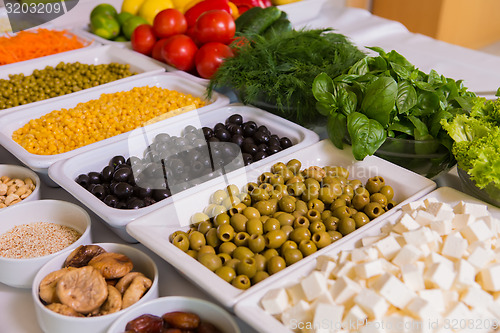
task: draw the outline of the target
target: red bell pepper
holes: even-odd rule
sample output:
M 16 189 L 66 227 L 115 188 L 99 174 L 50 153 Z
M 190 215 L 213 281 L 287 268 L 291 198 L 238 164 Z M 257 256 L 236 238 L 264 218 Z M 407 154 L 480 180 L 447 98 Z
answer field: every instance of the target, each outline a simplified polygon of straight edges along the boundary
M 200 15 L 209 10 L 223 10 L 231 14 L 231 11 L 227 0 L 203 0 L 192 7 L 186 11 L 185 16 L 187 23 L 189 27 L 193 26 Z
M 253 7 L 260 7 L 265 8 L 271 6 L 271 1 L 269 0 L 235 0 L 233 1 L 232 1 L 238 8 L 240 15 L 244 12 Z

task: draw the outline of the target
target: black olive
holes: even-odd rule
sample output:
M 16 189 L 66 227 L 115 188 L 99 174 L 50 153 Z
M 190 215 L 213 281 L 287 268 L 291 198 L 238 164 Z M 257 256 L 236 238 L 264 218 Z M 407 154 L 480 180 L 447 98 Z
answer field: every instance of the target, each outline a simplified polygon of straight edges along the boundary
M 207 127 L 202 127 L 203 134 L 206 140 L 207 139 L 208 139 L 214 136 L 214 132 L 211 128 Z
M 170 135 L 166 133 L 161 133 L 157 135 L 156 135 L 154 139 L 155 142 L 168 142 L 170 139 Z
M 90 180 L 88 175 L 86 174 L 80 174 L 76 179 L 75 181 L 80 185 L 84 187 L 86 187 L 89 183 Z
M 144 198 L 148 196 L 151 196 L 152 192 L 151 186 L 143 185 L 141 186 L 134 186 L 133 195 L 139 198 Z
M 89 183 L 92 184 L 97 184 L 101 182 L 101 176 L 99 172 L 89 172 L 88 175 L 89 179 Z
M 242 126 L 243 131 L 243 135 L 247 137 L 252 136 L 257 130 L 257 126 L 255 122 L 251 121 L 246 121 Z
M 218 123 L 214 126 L 213 131 L 215 132 L 220 129 L 225 129 L 225 125 L 221 123 Z
M 155 189 L 153 190 L 153 194 L 152 196 L 154 200 L 158 202 L 171 196 L 171 193 L 169 189 Z
M 221 141 L 225 142 L 230 140 L 231 136 L 230 132 L 226 129 L 219 129 L 215 131 L 215 136 Z
M 219 142 L 221 141 L 217 138 L 215 137 L 211 137 L 206 141 L 209 142 Z
M 157 202 L 151 197 L 145 197 L 143 200 L 144 204 L 147 206 L 151 205 Z
M 240 125 L 234 124 L 231 123 L 226 126 L 227 130 L 229 131 L 231 135 L 235 135 L 237 134 L 242 135 L 243 133 L 243 131 Z
M 87 190 L 92 193 L 94 187 L 98 185 L 97 184 L 91 183 L 89 183 L 86 187 Z
M 263 143 L 264 144 L 259 144 L 257 147 L 257 151 L 260 152 L 258 151 L 266 152 L 267 154 L 268 149 L 268 145 Z
M 130 209 L 138 209 L 144 207 L 145 207 L 145 205 L 144 201 L 138 198 L 130 198 L 132 199 L 127 202 L 127 208 Z
M 189 125 L 185 127 L 183 131 L 185 137 L 187 133 L 193 133 L 197 131 L 197 128 L 191 125 Z
M 125 164 L 126 162 L 125 158 L 123 156 L 117 155 L 117 156 L 112 157 L 109 163 L 112 167 L 116 168 L 116 166 L 121 164 Z
M 244 142 L 241 147 L 242 151 L 242 152 L 253 155 L 257 152 L 257 145 L 250 143 Z
M 236 145 L 241 146 L 243 142 L 244 138 L 243 136 L 239 134 L 236 134 L 232 136 L 231 141 L 233 143 L 238 144 Z
M 185 133 L 184 137 L 188 142 L 192 144 L 194 141 L 198 139 L 198 137 L 195 132 L 191 132 L 186 134 Z
M 271 133 L 266 126 L 262 125 L 258 127 L 257 131 L 261 131 L 265 133 L 269 136 L 271 135 Z
M 271 155 L 276 153 L 282 150 L 280 146 L 272 145 L 271 144 L 268 148 L 268 154 Z
M 237 114 L 234 114 L 232 115 L 226 119 L 225 123 L 228 124 L 232 123 L 233 124 L 241 125 L 243 122 L 243 117 L 241 115 Z
M 269 155 L 265 152 L 263 151 L 259 151 L 253 156 L 253 160 L 256 161 L 261 160 L 267 157 Z
M 109 166 L 104 167 L 102 171 L 101 172 L 101 177 L 102 181 L 107 182 L 111 181 L 111 180 L 113 176 L 114 171 L 113 167 Z
M 103 202 L 108 206 L 112 207 L 116 207 L 118 203 L 119 202 L 117 197 L 113 195 L 109 194 L 104 197 Z
M 270 137 L 266 132 L 259 130 L 253 135 L 253 139 L 254 139 L 256 143 L 268 143 L 270 138 Z
M 174 141 L 174 143 L 177 147 L 182 148 L 184 148 L 187 144 L 188 146 L 188 140 L 184 139 L 186 138 L 181 137 L 177 137 Z
M 129 198 L 133 193 L 133 186 L 127 183 L 123 182 L 118 182 L 114 187 L 114 193 L 117 197 L 121 199 L 124 198 Z
M 132 170 L 130 167 L 124 168 L 126 167 L 122 167 L 113 172 L 113 180 L 117 181 L 118 182 L 126 182 L 132 174 Z
M 127 180 L 127 182 L 133 186 L 136 186 L 136 180 L 134 174 L 135 173 L 131 173 Z
M 274 136 L 275 137 L 271 136 L 268 142 L 268 145 L 275 145 L 280 146 L 280 140 L 279 138 Z
M 100 184 L 94 184 L 96 185 L 92 187 L 91 193 L 98 198 L 102 200 L 105 196 L 106 196 L 107 192 L 104 186 Z
M 186 168 L 186 166 L 182 159 L 178 158 L 169 158 L 166 163 L 166 167 L 167 167 L 171 170 L 174 177 L 183 173 Z
M 199 139 L 194 140 L 192 143 L 193 146 L 198 148 L 206 146 L 207 144 L 205 140 L 206 139 L 202 139 L 198 138 Z
M 142 160 L 138 157 L 134 156 L 130 156 L 127 160 L 126 163 L 127 165 L 134 166 L 140 163 L 141 161 Z
M 199 161 L 194 161 L 191 165 L 190 171 L 191 169 L 191 175 L 196 178 L 202 174 L 205 168 L 203 164 Z
M 287 137 L 282 137 L 280 140 L 280 144 L 283 149 L 285 149 L 291 147 L 293 144 L 291 140 Z
M 119 201 L 116 205 L 116 207 L 114 208 L 121 209 L 125 209 L 127 208 L 127 204 L 125 202 L 121 201 Z
M 247 142 L 248 143 L 255 144 L 255 142 L 253 138 L 251 137 L 245 137 L 243 141 L 243 143 Z
M 253 159 L 252 155 L 247 153 L 243 153 L 242 155 L 243 161 L 245 166 L 251 164 L 253 161 Z

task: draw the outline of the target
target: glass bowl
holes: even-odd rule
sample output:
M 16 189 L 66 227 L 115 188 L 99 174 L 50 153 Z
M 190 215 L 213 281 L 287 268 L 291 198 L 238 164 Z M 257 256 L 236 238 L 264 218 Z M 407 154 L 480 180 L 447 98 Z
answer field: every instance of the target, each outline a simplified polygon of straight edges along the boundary
M 412 171 L 428 178 L 433 179 L 448 171 L 457 163 L 450 151 L 437 140 L 417 140 L 394 138 L 388 137 L 379 149 L 375 153 L 375 155 Z
M 476 186 L 475 181 L 471 179 L 469 174 L 464 170 L 460 168 L 457 168 L 458 174 L 461 182 L 462 188 L 464 192 L 472 195 L 484 201 L 494 205 L 500 207 L 500 188 L 493 183 L 489 183 L 487 186 L 482 189 Z

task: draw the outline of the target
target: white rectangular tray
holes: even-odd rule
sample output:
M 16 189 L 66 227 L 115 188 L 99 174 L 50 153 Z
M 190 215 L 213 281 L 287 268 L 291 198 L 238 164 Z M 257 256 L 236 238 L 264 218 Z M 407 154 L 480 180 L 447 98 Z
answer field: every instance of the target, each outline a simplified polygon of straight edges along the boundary
M 269 284 L 259 290 L 248 297 L 238 302 L 235 307 L 235 311 L 236 315 L 261 332 L 286 333 L 294 332 L 283 325 L 283 324 L 271 315 L 264 311 L 259 302 L 267 292 L 273 289 L 290 286 L 299 282 L 301 278 L 311 273 L 316 268 L 316 259 L 300 265 L 289 274 L 275 283 Z M 368 224 L 364 230 L 353 237 L 346 237 L 336 242 L 326 253 L 331 254 L 335 254 L 343 250 L 351 250 L 361 246 L 361 239 L 368 236 L 375 236 L 380 234 L 380 228 L 388 223 L 394 224 L 402 214 L 401 209 L 398 212 L 386 218 L 375 224 Z M 496 218 L 500 218 L 500 208 L 485 203 L 479 200 L 454 189 L 447 187 L 441 187 L 425 196 L 421 199 L 430 198 L 435 198 L 443 202 L 453 205 L 463 200 L 468 202 L 479 203 L 487 205 L 489 213 Z
M 125 226 L 133 220 L 150 212 L 170 204 L 179 197 L 188 197 L 204 188 L 211 188 L 218 185 L 221 180 L 213 179 L 174 195 L 150 206 L 135 210 L 113 208 L 106 205 L 84 188 L 75 182 L 76 176 L 93 171 L 99 172 L 108 164 L 110 159 L 117 154 L 125 157 L 136 156 L 142 158 L 145 149 L 159 133 L 166 133 L 172 136 L 180 136 L 184 128 L 189 125 L 199 128 L 206 126 L 213 128 L 217 123 L 222 122 L 231 115 L 236 113 L 242 115 L 244 121 L 254 121 L 259 125 L 265 125 L 272 133 L 281 137 L 285 136 L 292 140 L 293 146 L 259 161 L 255 162 L 245 168 L 256 168 L 263 164 L 280 158 L 317 142 L 319 139 L 317 134 L 298 125 L 265 111 L 249 106 L 231 105 L 229 106 L 199 114 L 194 114 L 190 117 L 173 123 L 155 124 L 146 131 L 140 130 L 132 131 L 130 136 L 120 141 L 96 148 L 68 159 L 56 162 L 49 169 L 49 176 L 57 183 L 99 216 L 123 239 L 130 242 L 135 241 L 125 230 Z
M 135 238 L 160 256 L 225 306 L 229 308 L 248 295 L 265 286 L 283 278 L 293 269 L 293 265 L 273 275 L 245 291 L 236 288 L 224 281 L 194 259 L 174 246 L 169 241 L 169 235 L 177 230 L 187 230 L 189 218 L 192 214 L 202 211 L 208 205 L 210 196 L 215 190 L 224 188 L 228 184 L 236 184 L 240 188 L 249 181 L 256 181 L 258 176 L 269 169 L 276 162 L 271 162 L 249 171 L 245 174 L 230 174 L 224 179 L 220 179 L 218 186 L 214 184 L 211 188 L 202 189 L 189 197 L 180 199 L 175 202 L 140 218 L 127 225 L 127 231 Z M 350 172 L 350 179 L 356 178 L 365 183 L 368 178 L 377 175 L 384 177 L 387 183 L 393 187 L 395 195 L 395 200 L 400 203 L 393 209 L 356 231 L 345 237 L 347 239 L 354 237 L 371 225 L 392 214 L 403 204 L 417 199 L 433 190 L 437 186 L 433 181 L 374 156 L 367 157 L 362 161 L 353 160 L 351 149 L 338 150 L 329 140 L 323 140 L 313 145 L 283 157 L 279 160 L 285 163 L 291 159 L 295 158 L 302 162 L 302 167 L 335 165 L 347 168 Z M 311 261 L 317 256 L 327 251 L 334 245 L 330 245 L 305 258 L 301 262 Z M 177 219 L 170 218 L 177 215 Z M 180 226 L 177 220 L 184 226 Z
M 85 48 L 72 51 L 62 54 L 57 54 L 49 57 L 45 57 L 32 61 L 21 62 L 18 66 L 8 67 L 10 66 L 0 66 L 0 79 L 9 79 L 9 75 L 22 73 L 26 76 L 31 75 L 35 69 L 41 70 L 48 66 L 55 66 L 61 62 L 70 63 L 79 62 L 83 64 L 96 65 L 113 63 L 130 64 L 130 71 L 137 73 L 136 75 L 118 80 L 112 82 L 121 82 L 124 80 L 136 79 L 145 75 L 161 73 L 165 71 L 164 67 L 159 65 L 157 61 L 142 54 L 125 49 L 122 49 L 107 45 L 109 46 L 99 46 L 92 48 Z M 0 110 L 0 116 L 29 107 L 35 107 L 48 102 L 53 102 L 64 97 L 73 96 L 101 88 L 109 83 L 105 84 L 64 95 L 43 100 L 6 109 Z
M 205 93 L 205 87 L 191 81 L 169 73 L 160 73 L 162 74 L 144 76 L 136 79 L 132 79 L 121 82 L 113 82 L 92 91 L 86 93 L 68 97 L 63 97 L 57 101 L 50 103 L 46 103 L 35 108 L 30 107 L 0 117 L 0 125 L 2 128 L 0 135 L 0 143 L 23 163 L 40 174 L 41 178 L 54 187 L 54 184 L 47 175 L 49 166 L 58 160 L 65 159 L 83 152 L 115 142 L 127 137 L 130 133 L 125 133 L 81 147 L 71 151 L 54 155 L 38 155 L 30 153 L 18 144 L 12 138 L 13 132 L 27 123 L 32 119 L 38 118 L 55 110 L 74 107 L 79 103 L 85 102 L 99 98 L 103 93 L 112 93 L 130 90 L 135 87 L 148 86 L 155 86 L 190 94 L 194 96 L 203 98 Z M 168 123 L 175 122 L 189 116 L 194 111 L 201 113 L 211 110 L 216 109 L 229 104 L 229 100 L 226 96 L 216 93 L 214 93 L 210 104 L 199 109 L 198 111 L 194 110 L 160 121 L 162 123 Z M 148 128 L 152 125 L 147 125 L 143 128 Z

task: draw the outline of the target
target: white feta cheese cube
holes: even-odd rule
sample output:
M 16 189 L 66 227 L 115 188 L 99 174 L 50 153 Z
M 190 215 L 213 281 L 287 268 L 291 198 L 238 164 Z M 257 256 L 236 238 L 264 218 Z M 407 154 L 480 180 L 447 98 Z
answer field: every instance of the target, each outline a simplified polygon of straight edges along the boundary
M 425 289 L 425 286 L 422 272 L 419 267 L 413 264 L 409 264 L 401 266 L 401 272 L 402 278 L 404 282 L 408 287 L 414 291 Z
M 416 296 L 415 292 L 413 291 L 407 286 L 397 278 L 391 274 L 385 273 L 377 279 L 373 287 L 373 289 L 379 293 L 382 296 L 390 303 L 395 306 L 402 309 Z
M 500 322 L 500 301 L 496 300 L 496 301 L 491 303 L 488 308 L 489 312 L 494 315 L 498 323 L 499 320 Z
M 336 328 L 341 328 L 341 326 L 344 310 L 344 306 L 338 305 L 327 304 L 321 303 L 315 308 L 314 315 L 312 323 L 317 332 L 319 328 L 325 332 L 334 332 Z
M 486 249 L 480 246 L 477 246 L 470 254 L 468 258 L 467 259 L 468 262 L 473 265 L 476 269 L 480 270 L 485 267 L 493 260 L 494 256 L 494 252 L 490 249 Z
M 402 211 L 406 213 L 410 213 L 413 211 L 415 211 L 422 207 L 424 207 L 424 205 L 423 201 L 414 201 L 404 205 L 401 207 Z
M 450 260 L 439 254 L 435 252 L 431 252 L 425 259 L 424 261 L 427 266 L 427 267 L 431 267 L 433 264 L 437 263 L 441 263 L 447 266 L 450 270 L 454 270 L 454 263 Z
M 361 242 L 362 246 L 364 246 L 365 247 L 375 243 L 376 242 L 382 238 L 383 236 L 378 235 L 376 236 L 367 236 L 362 238 Z
M 361 263 L 355 266 L 355 271 L 358 277 L 365 279 L 371 278 L 371 277 L 383 274 L 384 272 L 382 265 L 380 260 L 376 260 L 374 261 Z
M 432 251 L 428 243 L 424 243 L 417 246 L 419 248 L 422 253 L 422 257 L 427 257 Z
M 483 220 L 491 231 L 492 231 L 495 236 L 499 235 L 500 233 L 500 221 L 490 215 L 482 217 L 481 216 L 481 220 Z
M 351 256 L 351 251 L 349 250 L 343 250 L 339 252 L 338 257 L 337 263 L 341 264 L 346 262 L 346 261 L 350 260 Z
M 443 292 L 441 289 L 423 289 L 425 290 L 420 290 L 418 291 L 418 295 L 423 299 L 427 300 L 437 311 L 441 313 L 445 311 L 445 306 Z
M 427 288 L 440 288 L 445 290 L 450 289 L 454 281 L 456 273 L 454 272 L 453 268 L 450 268 L 447 264 L 443 263 L 434 263 L 428 269 L 424 275 L 424 281 Z
M 321 255 L 316 258 L 316 270 L 324 272 L 329 268 L 332 263 L 335 265 L 336 265 L 336 261 L 334 257 L 329 256 L 325 255 Z
M 450 258 L 457 259 L 461 259 L 467 249 L 468 245 L 467 240 L 452 234 L 447 236 L 444 242 L 443 247 L 441 252 L 443 256 Z
M 493 302 L 493 296 L 478 286 L 472 286 L 467 289 L 460 297 L 460 301 L 472 308 L 477 308 L 479 307 L 488 308 L 491 302 Z
M 352 331 L 356 331 L 365 324 L 368 316 L 358 305 L 353 305 L 345 315 L 342 323 L 342 327 L 347 330 L 351 332 Z
M 400 267 L 406 264 L 410 264 L 420 259 L 422 255 L 422 251 L 417 247 L 415 245 L 409 244 L 404 245 L 401 249 L 392 260 L 392 263 Z
M 405 241 L 403 236 L 400 234 L 393 231 L 388 235 L 394 237 L 394 238 L 398 243 L 400 247 L 404 247 L 402 246 L 406 245 L 406 241 Z
M 306 300 L 312 301 L 321 295 L 322 293 L 326 292 L 326 280 L 323 274 L 317 271 L 313 271 L 313 272 L 301 280 L 300 284 L 301 284 Z
M 481 270 L 479 274 L 480 276 L 480 282 L 482 286 L 486 291 L 495 292 L 500 291 L 500 264 L 495 264 Z
M 456 263 L 456 275 L 454 283 L 455 288 L 460 290 L 468 287 L 474 284 L 475 280 L 476 273 L 476 269 L 467 261 L 464 259 L 462 259 Z
M 456 214 L 469 214 L 477 218 L 484 216 L 486 216 L 489 214 L 487 208 L 487 206 L 483 204 L 477 204 L 468 202 L 460 201 L 453 209 Z
M 443 296 L 445 307 L 446 309 L 444 313 L 446 313 L 450 311 L 453 306 L 459 301 L 459 293 L 455 290 L 450 290 L 452 289 L 448 290 L 443 290 Z
M 375 248 L 380 252 L 381 256 L 388 260 L 392 260 L 397 253 L 401 248 L 401 247 L 397 241 L 394 237 L 390 235 L 380 240 L 374 244 Z
M 431 221 L 430 226 L 431 230 L 435 231 L 440 236 L 449 235 L 452 231 L 452 221 L 451 219 L 447 219 L 445 220 L 441 220 Z
M 404 213 L 397 223 L 393 226 L 392 230 L 397 233 L 401 234 L 405 232 L 417 229 L 420 227 L 420 224 L 413 219 L 413 217 L 409 214 Z
M 415 220 L 420 226 L 426 226 L 430 224 L 431 222 L 435 220 L 435 216 L 428 212 L 424 210 L 419 210 L 416 215 Z
M 337 304 L 342 305 L 357 295 L 361 290 L 361 286 L 357 283 L 349 278 L 345 276 L 340 276 L 335 282 L 329 290 L 334 300 Z
M 382 318 L 388 310 L 389 305 L 384 298 L 372 290 L 368 289 L 363 289 L 359 294 L 355 296 L 354 301 L 358 306 L 360 306 L 370 319 L 375 319 Z
M 454 215 L 453 208 L 449 205 L 447 203 L 439 202 L 433 202 L 428 205 L 426 211 L 430 213 L 434 216 L 436 220 L 445 220 L 452 219 Z
M 455 302 L 451 307 L 449 311 L 446 313 L 445 320 L 446 320 L 451 323 L 455 322 L 460 323 L 461 320 L 468 318 L 470 318 L 470 312 L 467 306 L 461 302 Z
M 437 198 L 433 197 L 429 197 L 423 200 L 423 209 L 427 210 L 431 204 L 435 203 L 439 203 L 440 202 Z
M 382 267 L 383 271 L 394 275 L 397 276 L 400 274 L 400 267 L 397 266 L 393 264 L 387 260 L 383 258 L 378 259 L 380 260 Z
M 304 292 L 300 283 L 296 283 L 286 288 L 287 293 L 289 297 L 289 300 L 292 306 L 296 304 L 302 300 L 306 299 Z
M 366 248 L 364 247 L 359 247 L 361 248 L 356 248 L 352 250 L 351 255 L 351 261 L 355 263 L 363 262 L 366 261 Z
M 428 243 L 434 240 L 434 236 L 432 232 L 429 228 L 425 227 L 421 227 L 421 228 L 403 233 L 403 236 L 407 244 L 412 244 L 417 246 L 419 245 Z
M 280 288 L 278 289 L 274 289 L 267 292 L 261 300 L 261 304 L 265 311 L 272 315 L 280 314 L 286 310 L 290 306 L 288 295 L 284 288 Z
M 475 221 L 475 218 L 470 214 L 455 214 L 455 215 L 452 220 L 452 228 L 455 230 L 460 230 Z
M 357 265 L 351 261 L 346 261 L 345 263 L 339 264 L 335 267 L 331 273 L 332 278 L 333 277 L 338 278 L 342 276 L 346 276 L 350 278 L 355 278 L 356 274 L 354 267 Z
M 421 320 L 426 319 L 430 317 L 435 313 L 436 309 L 425 299 L 419 296 L 415 296 L 409 303 L 406 307 L 406 311 L 412 315 L 414 317 Z
M 298 303 L 284 311 L 281 317 L 282 323 L 288 328 L 306 326 L 306 323 L 310 322 L 313 318 L 313 313 L 310 304 L 306 301 L 302 300 L 298 302 Z
M 470 224 L 461 230 L 461 233 L 467 241 L 471 244 L 477 241 L 484 241 L 494 236 L 493 234 L 486 224 L 483 220 L 476 220 L 474 223 Z

